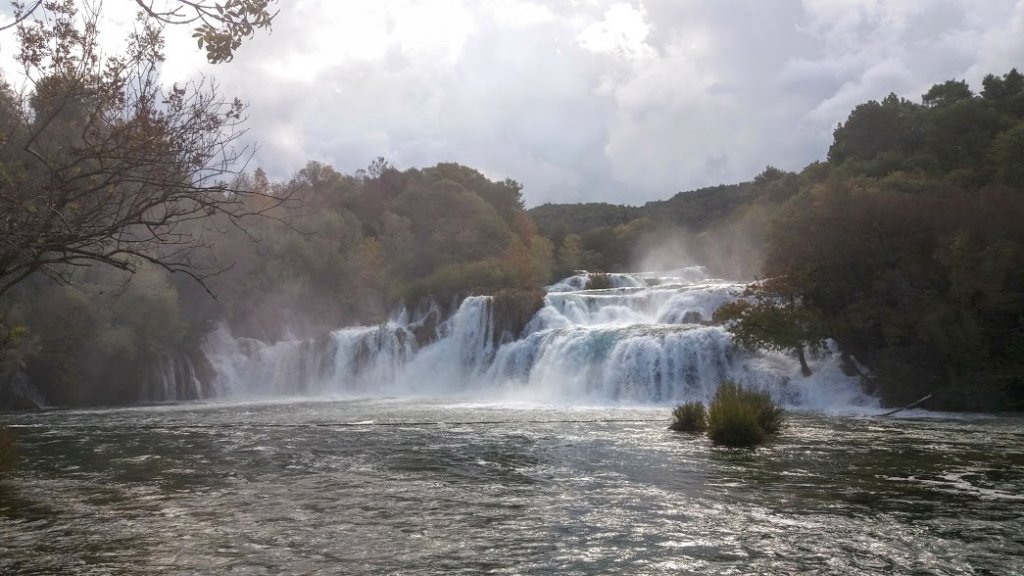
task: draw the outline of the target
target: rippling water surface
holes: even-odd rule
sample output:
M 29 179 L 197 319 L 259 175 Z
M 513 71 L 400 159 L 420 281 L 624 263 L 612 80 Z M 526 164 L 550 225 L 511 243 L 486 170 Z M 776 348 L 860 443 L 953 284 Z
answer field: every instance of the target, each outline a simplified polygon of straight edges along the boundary
M 1024 574 L 1024 421 L 1009 418 L 891 419 L 796 415 L 776 443 L 756 451 L 715 450 L 705 439 L 666 431 L 666 409 L 543 409 L 376 400 L 279 404 L 207 405 L 45 413 L 3 419 L 16 432 L 23 461 L 13 478 L 0 481 L 0 575 L 15 574 L 502 574 Z

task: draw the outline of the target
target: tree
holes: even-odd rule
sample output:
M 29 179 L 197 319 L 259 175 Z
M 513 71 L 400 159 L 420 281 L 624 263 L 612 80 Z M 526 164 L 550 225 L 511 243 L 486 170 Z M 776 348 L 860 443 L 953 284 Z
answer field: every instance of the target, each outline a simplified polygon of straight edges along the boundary
M 929 107 L 942 107 L 966 100 L 970 100 L 974 95 L 965 81 L 950 80 L 940 84 L 933 85 L 922 97 L 922 103 Z
M 803 376 L 810 376 L 811 372 L 806 359 L 806 352 L 817 353 L 825 347 L 824 323 L 819 315 L 800 301 L 796 291 L 799 285 L 790 278 L 783 277 L 769 279 L 752 285 L 744 292 L 747 298 L 724 304 L 714 312 L 714 321 L 725 324 L 736 343 L 746 348 L 776 351 L 794 351 L 800 363 Z
M 228 0 L 221 2 L 206 0 L 134 0 L 140 11 L 140 15 L 158 25 L 193 25 L 193 36 L 201 50 L 205 47 L 208 61 L 214 64 L 231 61 L 244 39 L 251 38 L 257 30 L 269 29 L 278 12 L 271 12 L 271 6 L 278 0 Z M 20 26 L 41 11 L 45 12 L 55 7 L 63 9 L 73 8 L 74 2 L 70 0 L 45 2 L 41 0 L 34 0 L 30 2 L 14 1 L 15 21 L 3 27 L 0 31 Z
M 851 112 L 845 124 L 841 123 L 834 132 L 834 141 L 828 152 L 828 159 L 831 164 L 838 165 L 848 160 L 870 161 L 886 154 L 902 157 L 917 146 L 918 134 L 917 126 L 920 120 L 918 111 L 922 107 L 894 94 L 890 94 L 880 102 L 872 101 L 859 105 Z
M 30 8 L 35 18 L 21 18 L 17 31 L 21 49 L 16 56 L 33 91 L 19 95 L 4 86 L 0 106 L 0 296 L 33 273 L 42 272 L 59 281 L 68 283 L 75 268 L 97 262 L 133 272 L 143 261 L 191 276 L 201 283 L 212 271 L 194 262 L 193 255 L 204 243 L 206 227 L 217 215 L 222 223 L 238 224 L 243 216 L 264 213 L 288 197 L 234 187 L 225 181 L 251 158 L 252 148 L 240 144 L 246 106 L 239 100 L 220 97 L 212 80 L 165 88 L 159 82 L 158 67 L 163 58 L 160 28 L 145 20 L 130 38 L 124 55 L 102 59 L 97 50 L 98 10 L 78 11 L 72 2 L 48 2 Z M 270 201 L 251 202 L 255 196 Z
M 1024 191 L 1024 122 L 1020 122 L 1012 128 L 1001 133 L 993 142 L 989 153 L 994 164 L 996 179 L 1003 183 Z
M 1024 75 L 1014 68 L 1001 77 L 990 74 L 983 79 L 983 89 L 981 94 L 985 101 L 989 102 L 998 110 L 1016 120 L 1024 120 Z

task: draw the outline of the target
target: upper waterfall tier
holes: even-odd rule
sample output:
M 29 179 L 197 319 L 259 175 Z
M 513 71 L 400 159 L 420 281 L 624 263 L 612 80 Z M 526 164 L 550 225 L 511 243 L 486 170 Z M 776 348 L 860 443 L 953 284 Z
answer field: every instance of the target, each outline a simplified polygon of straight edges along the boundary
M 646 404 L 709 399 L 724 378 L 766 390 L 790 406 L 827 409 L 873 402 L 861 393 L 856 382 L 840 373 L 834 353 L 814 361 L 815 376 L 803 378 L 796 360 L 782 354 L 749 352 L 734 347 L 726 330 L 708 323 L 717 307 L 742 296 L 744 284 L 708 279 L 700 267 L 665 273 L 599 275 L 600 289 L 587 289 L 597 276 L 582 272 L 550 286 L 543 305 L 520 334 L 496 333 L 496 326 L 509 325 L 497 317 L 492 298 L 485 296 L 466 297 L 454 315 L 430 330 L 435 338 L 423 338 L 423 329 L 438 318 L 437 310 L 422 310 L 414 320 L 401 313 L 383 325 L 340 328 L 322 339 L 269 343 L 233 337 L 223 325 L 207 338 L 202 348 L 217 375 L 208 393 L 220 397 L 250 397 L 312 395 L 386 395 L 455 396 L 537 402 Z

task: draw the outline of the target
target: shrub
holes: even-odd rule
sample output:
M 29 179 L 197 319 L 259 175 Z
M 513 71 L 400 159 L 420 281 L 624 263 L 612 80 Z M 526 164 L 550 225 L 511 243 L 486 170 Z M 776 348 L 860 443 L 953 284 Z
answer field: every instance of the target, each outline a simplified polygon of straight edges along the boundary
M 767 435 L 771 435 L 776 434 L 782 427 L 785 421 L 784 408 L 773 401 L 769 394 L 762 392 L 747 391 L 751 396 L 751 402 L 757 406 L 758 419 L 758 423 Z
M 782 408 L 772 400 L 768 393 L 745 389 L 732 381 L 726 381 L 721 383 L 710 405 L 708 416 L 708 435 L 714 444 L 732 447 L 751 447 L 764 442 L 768 436 L 777 432 L 784 423 L 784 413 Z
M 669 426 L 670 430 L 688 432 L 703 432 L 707 430 L 707 412 L 703 404 L 698 401 L 693 401 L 675 407 L 672 412 L 673 420 Z

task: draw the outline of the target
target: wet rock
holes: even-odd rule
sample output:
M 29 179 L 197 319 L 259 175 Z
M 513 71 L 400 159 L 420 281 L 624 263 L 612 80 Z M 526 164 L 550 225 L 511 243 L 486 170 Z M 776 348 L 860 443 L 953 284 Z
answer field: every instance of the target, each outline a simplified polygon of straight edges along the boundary
M 12 411 L 39 410 L 45 407 L 46 403 L 42 396 L 31 382 L 27 374 L 18 371 L 0 380 L 0 411 Z
M 432 309 L 425 315 L 420 323 L 412 328 L 412 333 L 419 348 L 425 347 L 438 339 L 438 326 L 440 322 L 440 313 L 437 309 Z

